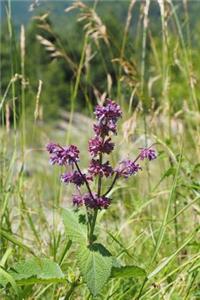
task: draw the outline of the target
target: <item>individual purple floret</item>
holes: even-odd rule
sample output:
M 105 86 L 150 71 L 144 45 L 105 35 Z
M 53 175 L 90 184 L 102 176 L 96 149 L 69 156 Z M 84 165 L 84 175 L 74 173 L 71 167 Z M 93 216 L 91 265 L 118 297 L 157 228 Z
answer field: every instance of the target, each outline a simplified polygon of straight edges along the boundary
M 109 204 L 110 206 L 111 200 L 111 199 L 107 197 L 103 196 L 102 197 L 98 197 L 97 194 L 93 194 L 93 198 L 90 194 L 86 194 L 83 196 L 83 200 L 87 208 L 88 207 L 92 209 L 104 209 L 108 208 Z
M 91 175 L 96 176 L 98 175 L 102 177 L 105 176 L 107 177 L 113 174 L 113 170 L 108 161 L 104 163 L 101 164 L 99 160 L 92 159 L 90 163 L 89 169 L 88 170 Z
M 110 99 L 106 99 L 106 100 L 103 106 L 99 105 L 96 106 L 95 110 L 95 114 L 98 120 L 104 123 L 105 122 L 109 120 L 111 120 L 115 123 L 120 116 L 121 118 L 122 112 L 120 106 L 116 103 Z
M 120 178 L 121 177 L 127 178 L 132 175 L 136 174 L 138 171 L 142 169 L 139 165 L 134 162 L 130 160 L 124 160 L 121 162 L 120 163 L 119 167 L 115 170 Z
M 109 135 L 110 131 L 111 132 L 115 134 L 117 133 L 116 125 L 116 121 L 115 123 L 111 120 L 107 120 L 107 121 L 103 123 L 104 122 L 99 122 L 99 124 L 94 124 L 94 127 L 93 128 L 96 134 L 97 135 L 102 137 L 103 136 Z
M 157 155 L 156 156 L 156 151 L 154 149 L 146 148 L 142 148 L 141 152 L 140 153 L 140 159 L 143 160 L 146 158 L 150 161 L 156 159 Z
M 46 148 L 49 153 L 52 154 L 53 152 L 58 150 L 59 148 L 60 147 L 56 144 L 51 142 L 48 144 L 47 144 Z
M 108 138 L 104 143 L 102 147 L 102 152 L 108 154 L 109 154 L 113 151 L 114 147 L 114 143 L 111 142 L 111 138 Z
M 90 152 L 92 156 L 96 156 L 100 153 L 103 153 L 110 154 L 114 147 L 114 143 L 111 142 L 111 138 L 108 138 L 108 139 L 104 141 L 101 137 L 96 136 L 95 138 L 91 139 L 90 138 L 89 145 L 89 152 Z
M 98 197 L 96 200 L 97 204 L 97 208 L 102 209 L 107 209 L 111 203 L 111 199 L 107 197 L 103 196 L 102 197 Z
M 65 161 L 64 149 L 59 145 L 54 143 L 49 143 L 46 147 L 47 151 L 51 154 L 50 159 L 50 163 L 53 164 L 63 165 Z
M 79 207 L 83 205 L 84 203 L 83 197 L 80 195 L 73 195 L 72 199 L 73 205 Z
M 83 200 L 86 207 L 95 208 L 96 206 L 95 201 L 96 195 L 94 192 L 92 195 L 88 193 L 87 193 L 83 196 Z
M 75 172 L 68 172 L 62 175 L 61 176 L 61 180 L 65 183 L 72 183 L 78 186 L 80 186 L 84 184 L 85 180 L 82 175 L 80 175 L 78 171 L 73 171 Z
M 50 154 L 50 163 L 53 164 L 57 164 L 61 166 L 64 165 L 71 165 L 79 160 L 79 151 L 77 147 L 73 145 L 71 145 L 68 147 L 61 147 L 61 146 L 57 144 L 49 143 L 47 146 L 47 150 Z
M 102 138 L 98 137 L 96 137 L 89 140 L 89 151 L 92 156 L 96 156 L 100 151 L 101 153 L 102 145 Z
M 57 148 L 56 150 L 56 147 L 53 151 L 51 156 L 50 157 L 50 162 L 52 165 L 57 164 L 61 166 L 66 164 L 67 162 L 67 157 L 68 157 L 66 153 L 66 149 L 61 148 Z
M 66 151 L 68 164 L 74 163 L 74 162 L 79 160 L 79 155 L 80 151 L 78 149 L 75 145 L 70 145 Z

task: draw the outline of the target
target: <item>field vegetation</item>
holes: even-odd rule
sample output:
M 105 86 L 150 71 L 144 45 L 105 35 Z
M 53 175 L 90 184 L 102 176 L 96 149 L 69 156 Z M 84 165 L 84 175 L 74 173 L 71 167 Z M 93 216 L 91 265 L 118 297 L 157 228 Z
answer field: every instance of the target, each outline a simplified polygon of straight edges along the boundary
M 79 299 L 130 300 L 134 299 L 149 300 L 195 300 L 200 299 L 200 159 L 200 59 L 199 54 L 200 44 L 199 35 L 200 29 L 198 1 L 149 0 L 139 1 L 35 1 L 30 3 L 7 0 L 1 2 L 2 13 L 1 24 L 1 89 L 0 112 L 0 291 L 0 299 Z M 98 215 L 96 229 L 99 239 L 122 266 L 136 266 L 130 270 L 109 278 L 96 293 L 80 272 L 78 260 L 80 248 L 67 231 L 69 219 L 63 223 L 61 208 L 71 209 L 73 188 L 60 182 L 61 168 L 49 166 L 49 158 L 45 147 L 51 140 L 64 145 L 76 144 L 81 152 L 80 166 L 84 171 L 90 159 L 88 152 L 88 140 L 92 135 L 94 118 L 93 111 L 96 104 L 102 104 L 107 97 L 115 100 L 121 107 L 123 114 L 118 126 L 118 135 L 113 137 L 116 147 L 110 159 L 113 165 L 123 159 L 136 157 L 139 149 L 153 144 L 158 154 L 157 159 L 150 163 L 143 162 L 143 171 L 127 180 L 119 179 L 111 193 L 112 203 L 108 209 L 101 210 Z M 27 15 L 21 15 L 19 7 L 26 7 Z M 97 279 L 98 284 L 104 276 L 103 272 Z M 105 188 L 111 184 L 108 178 Z

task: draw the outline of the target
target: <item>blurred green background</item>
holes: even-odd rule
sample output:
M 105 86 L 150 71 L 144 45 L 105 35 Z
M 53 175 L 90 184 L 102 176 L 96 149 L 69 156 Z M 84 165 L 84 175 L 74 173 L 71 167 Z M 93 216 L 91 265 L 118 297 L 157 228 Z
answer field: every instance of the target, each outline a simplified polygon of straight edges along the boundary
M 25 59 L 26 95 L 27 99 L 25 105 L 31 112 L 35 105 L 35 97 L 38 87 L 38 79 L 43 81 L 40 103 L 44 108 L 43 115 L 45 119 L 58 117 L 59 109 L 70 110 L 72 101 L 75 110 L 88 113 L 88 106 L 90 108 L 98 101 L 97 96 L 106 92 L 108 96 L 119 99 L 118 101 L 128 105 L 133 89 L 140 83 L 141 75 L 142 46 L 143 38 L 142 17 L 145 1 L 135 1 L 125 42 L 123 39 L 128 9 L 130 1 L 85 1 L 85 7 L 78 7 L 68 12 L 63 11 L 75 3 L 70 1 L 11 1 L 9 6 L 7 1 L 1 1 L 1 75 L 1 92 L 3 96 L 13 74 L 21 74 L 20 53 L 20 28 L 23 23 L 25 27 Z M 145 57 L 146 63 L 145 82 L 142 95 L 136 91 L 132 100 L 132 108 L 136 106 L 143 96 L 142 102 L 146 109 L 152 107 L 152 103 L 156 108 L 163 102 L 162 87 L 160 74 L 162 66 L 161 58 L 163 50 L 161 35 L 162 29 L 160 8 L 158 1 L 151 1 L 148 14 L 148 28 Z M 176 21 L 172 15 L 170 5 L 166 6 L 169 14 L 167 18 L 168 41 L 166 41 L 168 72 L 171 76 L 169 95 L 170 106 L 173 112 L 179 111 L 182 107 L 184 100 L 190 97 L 188 92 L 182 83 L 184 79 L 184 72 L 178 61 L 180 53 L 178 45 L 180 37 Z M 199 55 L 200 43 L 199 39 L 200 25 L 199 17 L 200 1 L 173 1 L 173 7 L 181 24 L 182 37 L 184 45 L 190 53 L 195 67 L 199 62 Z M 72 96 L 84 45 L 86 32 L 90 30 L 82 68 L 78 91 L 76 97 Z M 12 33 L 10 33 L 7 18 L 8 13 L 11 17 Z M 151 84 L 151 95 L 149 95 L 147 83 Z M 12 48 L 10 42 L 10 34 L 12 35 Z M 108 84 L 112 85 L 108 92 Z M 96 13 L 91 15 L 94 8 Z M 195 71 L 199 74 L 199 67 Z M 19 106 L 18 100 L 15 105 Z M 19 88 L 15 91 L 19 93 Z M 123 88 L 123 93 L 119 92 Z

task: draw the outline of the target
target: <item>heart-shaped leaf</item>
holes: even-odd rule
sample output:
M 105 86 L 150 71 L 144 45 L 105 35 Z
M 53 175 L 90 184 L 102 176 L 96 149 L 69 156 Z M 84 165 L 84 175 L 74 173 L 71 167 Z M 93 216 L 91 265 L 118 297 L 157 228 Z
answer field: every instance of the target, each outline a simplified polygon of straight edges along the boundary
M 79 250 L 78 259 L 79 267 L 85 281 L 91 293 L 95 296 L 99 293 L 101 289 L 108 280 L 109 277 L 111 273 L 112 263 L 113 258 L 112 257 L 110 253 L 103 245 L 96 243 L 92 245 L 87 247 L 88 246 L 81 246 Z
M 42 259 L 34 257 L 34 258 L 29 259 L 24 261 L 21 261 L 13 265 L 8 272 L 8 273 L 19 285 L 33 284 L 37 282 L 43 283 L 56 282 L 61 282 L 65 281 L 65 277 L 58 264 L 53 261 L 49 259 L 43 258 Z M 7 284 L 8 282 L 7 278 L 4 275 L 4 278 L 3 285 Z

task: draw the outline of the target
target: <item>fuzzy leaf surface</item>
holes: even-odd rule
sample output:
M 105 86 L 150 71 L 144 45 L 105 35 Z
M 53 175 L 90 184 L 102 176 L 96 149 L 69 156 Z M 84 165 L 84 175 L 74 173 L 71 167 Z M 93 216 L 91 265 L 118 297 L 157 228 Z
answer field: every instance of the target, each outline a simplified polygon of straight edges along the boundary
M 111 272 L 112 264 L 113 259 L 110 253 L 103 245 L 96 243 L 92 245 L 87 247 L 88 246 L 83 246 L 79 249 L 78 260 L 80 270 L 85 281 L 91 293 L 95 296 L 99 293 L 104 285 L 108 280 L 110 276 Z
M 66 233 L 69 239 L 80 243 L 86 243 L 87 239 L 87 234 L 86 225 L 80 222 L 80 215 L 72 210 L 70 209 L 62 209 L 61 213 L 62 215 L 63 221 L 65 228 Z
M 133 265 L 129 266 L 123 266 L 119 268 L 118 267 L 114 267 L 112 268 L 111 277 L 114 278 L 127 278 L 131 277 L 135 278 L 140 277 L 145 277 L 146 275 L 146 274 L 145 270 L 140 267 Z
M 34 258 L 29 259 L 24 261 L 21 261 L 13 265 L 11 269 L 8 272 L 9 275 L 13 277 L 17 284 L 23 285 L 29 284 L 33 284 L 37 282 L 42 283 L 56 282 L 60 282 L 65 281 L 65 277 L 58 264 L 53 261 L 49 259 L 43 258 L 42 259 L 34 257 Z M 3 283 L 5 284 L 5 278 Z

